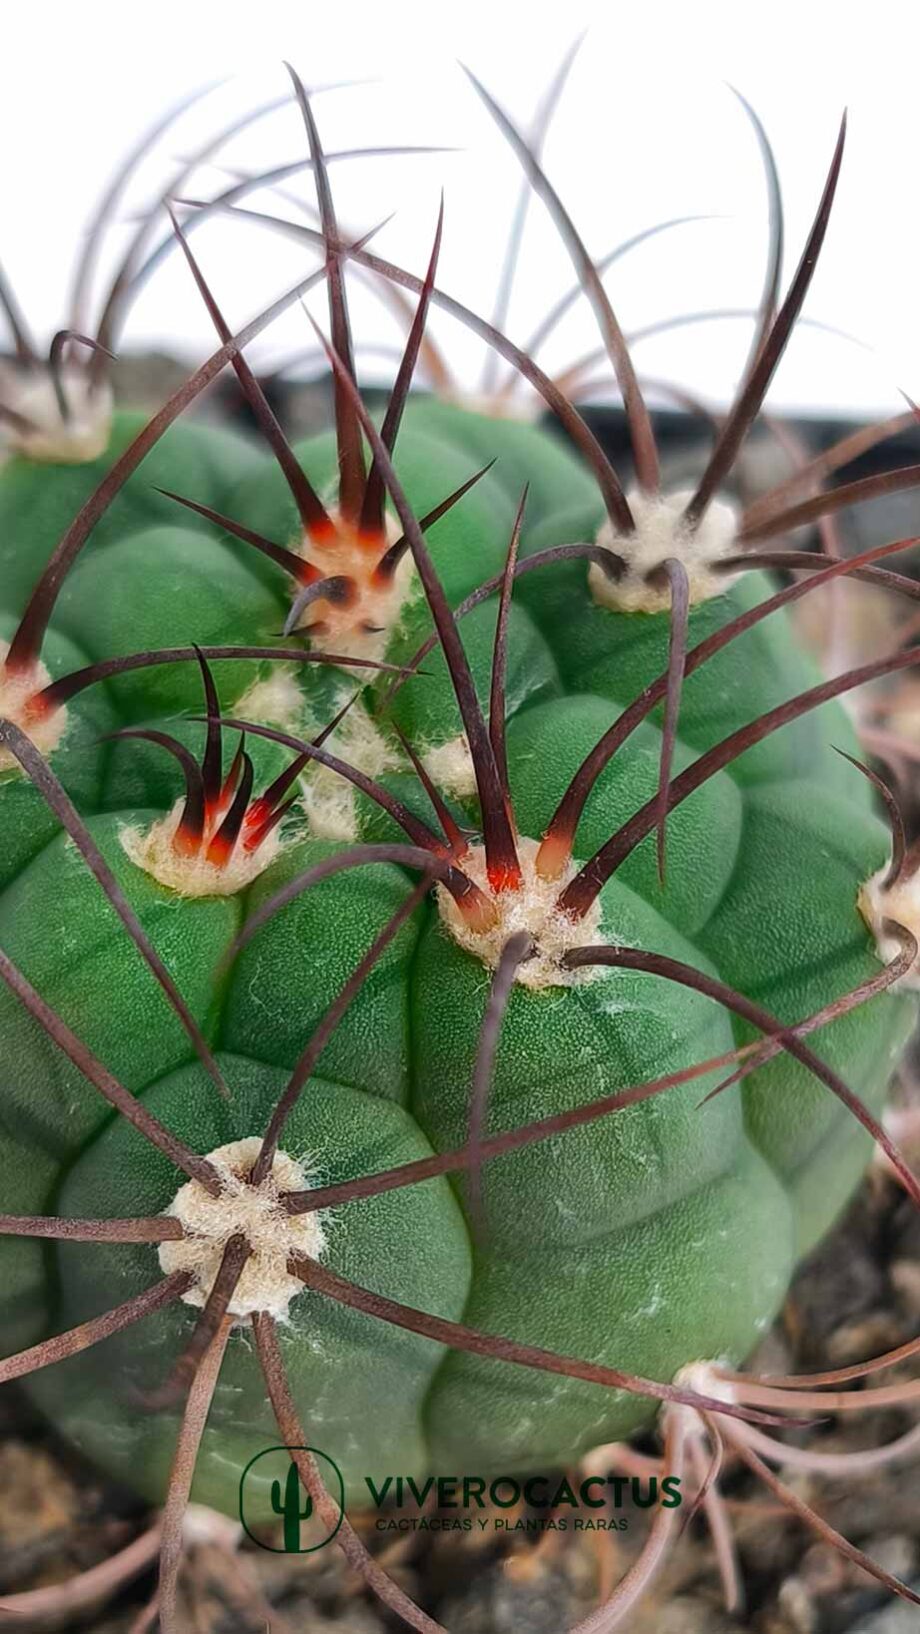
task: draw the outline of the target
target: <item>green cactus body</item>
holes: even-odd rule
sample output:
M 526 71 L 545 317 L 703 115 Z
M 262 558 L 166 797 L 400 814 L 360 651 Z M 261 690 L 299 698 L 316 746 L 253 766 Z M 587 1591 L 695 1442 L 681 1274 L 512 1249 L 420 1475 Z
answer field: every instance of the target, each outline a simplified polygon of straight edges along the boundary
M 147 417 L 139 411 L 119 410 L 113 416 L 107 449 L 96 458 L 70 464 L 43 462 L 20 452 L 9 457 L 0 469 L 0 581 L 4 611 L 20 614 L 40 570 L 79 509 L 146 424 Z M 176 522 L 176 506 L 156 490 L 169 487 L 194 494 L 204 502 L 220 510 L 241 472 L 258 458 L 250 443 L 224 429 L 183 422 L 171 427 L 140 465 L 93 531 L 90 553 L 148 527 Z
M 515 504 L 525 483 L 529 486 L 532 507 L 529 513 L 534 520 L 577 508 L 597 510 L 597 493 L 593 477 L 559 437 L 549 430 L 525 421 L 479 413 L 419 395 L 407 406 L 404 427 L 416 426 L 468 452 L 475 462 L 496 461 L 494 473 L 496 484 L 504 489 L 511 502 Z M 525 517 L 525 538 L 530 525 Z
M 742 1084 L 700 1107 L 719 1071 L 593 1124 L 496 1159 L 483 1169 L 484 1237 L 472 1244 L 467 1185 L 441 1176 L 321 1214 L 322 1262 L 365 1287 L 453 1321 L 666 1381 L 699 1357 L 743 1358 L 777 1312 L 796 1260 L 840 1212 L 869 1156 L 870 1140 L 804 1068 L 781 1052 Z M 214 1049 L 233 1096 L 221 1102 L 175 1017 L 75 851 L 14 771 L 0 786 L 0 818 L 12 854 L 0 903 L 0 946 L 103 1062 L 194 1151 L 207 1153 L 259 1135 L 306 1040 L 369 943 L 413 889 L 410 874 L 390 862 L 333 877 L 298 896 L 226 962 L 244 922 L 283 884 L 342 845 L 339 836 L 288 837 L 272 862 L 235 894 L 187 898 L 153 879 L 126 854 L 122 831 L 159 819 L 180 792 L 174 766 L 143 743 L 88 747 L 100 730 L 201 711 L 201 681 L 193 664 L 143 671 L 82 694 L 69 732 L 53 756 L 93 835 Z M 707 782 L 670 816 L 667 884 L 659 883 L 651 833 L 601 891 L 599 940 L 652 950 L 717 975 L 788 1023 L 814 1012 L 880 968 L 857 904 L 858 889 L 886 860 L 886 829 L 870 812 L 861 779 L 830 751 L 853 740 L 836 704 L 789 727 Z M 459 1352 L 308 1292 L 295 1298 L 277 1332 L 294 1393 L 314 1438 L 342 1467 L 350 1502 L 366 1501 L 365 1475 L 395 1470 L 536 1468 L 626 1434 L 652 1416 L 648 1399 Z M 430 897 L 400 929 L 326 1046 L 281 1143 L 314 1183 L 330 1184 L 462 1145 L 490 973 L 456 940 Z M 667 664 L 668 618 L 597 607 L 583 561 L 523 577 L 510 620 L 506 754 L 519 833 L 538 839 L 576 768 L 621 709 Z M 757 1034 L 708 998 L 641 970 L 609 970 L 571 986 L 513 987 L 497 1051 L 488 1120 L 494 1133 L 722 1054 Z M 280 569 L 213 534 L 144 517 L 80 562 L 59 600 L 49 667 L 95 658 L 183 641 L 253 644 L 277 634 L 290 598 Z M 171 1207 L 179 1183 L 175 1166 L 103 1102 L 3 990 L 2 1154 L 16 1211 L 150 1216 Z M 413 406 L 398 441 L 396 465 L 417 515 L 429 509 L 493 453 L 500 464 L 429 532 L 432 554 L 453 605 L 502 567 L 522 470 L 533 464 L 533 503 L 525 550 L 594 536 L 597 506 L 577 493 L 591 482 L 546 432 Z M 137 1391 L 154 1389 L 188 1340 L 194 1313 L 181 1302 L 29 1382 L 38 1400 L 80 1447 L 153 1498 L 164 1490 L 177 1415 L 137 1412 Z M 56 1244 L 54 1277 L 38 1244 L 2 1244 L 8 1347 L 43 1329 L 73 1325 L 150 1285 L 158 1266 L 152 1245 Z M 710 744 L 813 681 L 783 614 L 776 614 L 686 681 L 675 772 Z M 232 1337 L 200 1453 L 194 1497 L 233 1512 L 240 1469 L 276 1438 L 251 1347 Z M 818 1051 L 876 1111 L 913 1014 L 903 996 L 882 995 L 820 1031 Z M 662 741 L 657 715 L 630 736 L 589 796 L 574 849 L 584 859 L 654 794 Z M 424 754 L 458 738 L 462 723 L 438 651 L 397 694 L 393 714 Z M 266 465 L 236 488 L 227 513 L 281 545 L 296 539 L 296 516 L 281 477 Z M 354 677 L 319 669 L 296 672 L 302 733 L 328 716 Z M 767 591 L 750 575 L 691 613 L 690 645 Z M 460 623 L 475 680 L 485 701 L 496 611 L 491 600 Z M 385 645 L 386 660 L 404 662 L 431 626 L 423 601 L 408 598 Z M 430 820 L 432 810 L 391 738 L 382 780 Z M 245 662 L 214 666 L 222 707 L 235 706 L 264 668 Z M 335 443 L 323 436 L 297 451 L 318 492 L 335 478 Z M 393 822 L 360 794 L 350 809 L 351 837 L 393 839 Z M 295 1486 L 261 1492 L 262 1509 L 299 1534 Z M 263 780 L 289 759 L 276 744 L 254 744 Z M 198 753 L 204 728 L 186 720 L 176 730 Z M 188 479 L 182 492 L 206 503 L 206 486 Z M 455 788 L 458 810 L 475 811 L 468 789 Z M 498 477 L 506 446 L 514 478 Z

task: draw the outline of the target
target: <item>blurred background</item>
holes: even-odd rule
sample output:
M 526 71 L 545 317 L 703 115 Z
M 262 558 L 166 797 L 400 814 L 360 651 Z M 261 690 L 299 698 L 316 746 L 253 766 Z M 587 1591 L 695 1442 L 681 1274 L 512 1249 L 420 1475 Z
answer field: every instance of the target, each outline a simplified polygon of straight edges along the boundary
M 21 7 L 7 22 L 8 69 L 2 104 L 3 263 L 34 330 L 49 336 L 64 319 L 73 253 L 104 180 L 166 105 L 220 81 L 167 131 L 123 198 L 96 271 L 100 290 L 141 211 L 163 192 L 179 165 L 232 120 L 288 93 L 282 58 L 290 57 L 310 87 L 357 81 L 317 98 L 316 115 L 327 150 L 432 143 L 455 152 L 342 160 L 333 172 L 341 221 L 357 235 L 394 212 L 373 247 L 417 272 L 425 267 L 442 185 L 447 200 L 440 284 L 485 316 L 493 311 L 502 256 L 521 181 L 520 169 L 457 65 L 465 60 L 526 130 L 569 46 L 587 29 L 546 140 L 545 164 L 595 257 L 669 217 L 704 216 L 649 239 L 610 270 L 608 287 L 627 332 L 682 314 L 729 309 L 740 316 L 698 322 L 641 341 L 636 356 L 642 372 L 689 387 L 714 406 L 726 402 L 746 357 L 767 247 L 765 179 L 754 130 L 726 82 L 742 91 L 765 123 L 782 179 L 787 227 L 785 270 L 789 280 L 818 198 L 844 104 L 851 111 L 848 150 L 826 249 L 805 309 L 810 319 L 848 333 L 853 342 L 808 323 L 799 328 L 773 386 L 774 407 L 850 417 L 899 409 L 898 387 L 920 396 L 920 324 L 917 320 L 918 213 L 913 188 L 918 14 L 902 3 L 833 7 L 781 3 L 759 11 L 734 5 L 624 7 L 574 0 L 559 8 L 490 4 L 305 5 L 295 0 L 193 5 L 167 0 L 142 14 L 93 0 L 81 7 Z M 232 322 L 242 322 L 310 267 L 314 253 L 250 222 L 218 217 L 198 237 L 204 267 Z M 186 269 L 174 255 L 141 292 L 129 317 L 121 349 L 162 348 L 192 358 L 209 351 L 212 333 Z M 300 116 L 290 103 L 252 123 L 182 184 L 185 197 L 211 197 L 245 174 L 299 159 L 306 151 Z M 572 268 L 541 203 L 531 203 L 506 326 L 524 344 L 546 308 L 572 284 Z M 352 280 L 355 325 L 364 342 L 364 378 L 385 377 L 398 326 L 374 292 Z M 575 302 L 540 358 L 550 367 L 566 365 L 598 343 L 583 302 Z M 259 345 L 264 369 L 314 349 L 304 315 L 295 309 Z M 295 218 L 316 196 L 307 173 L 245 199 L 246 206 Z M 467 388 L 481 384 L 480 347 L 448 320 L 435 318 L 434 330 Z M 602 372 L 591 396 L 612 396 Z

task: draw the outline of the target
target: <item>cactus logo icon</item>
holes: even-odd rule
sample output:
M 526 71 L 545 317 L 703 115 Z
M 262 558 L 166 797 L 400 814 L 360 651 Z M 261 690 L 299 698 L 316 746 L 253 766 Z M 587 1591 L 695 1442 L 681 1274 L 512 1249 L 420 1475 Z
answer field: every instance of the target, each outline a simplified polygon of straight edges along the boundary
M 239 1512 L 242 1526 L 255 1543 L 274 1552 L 310 1553 L 326 1545 L 337 1533 L 344 1517 L 344 1482 L 339 1468 L 328 1455 L 316 1448 L 276 1446 L 257 1454 L 242 1472 L 239 1489 Z M 303 1484 L 295 1455 L 299 1453 L 308 1454 L 317 1466 L 330 1499 L 320 1512 Z M 283 1541 L 280 1545 L 265 1541 L 265 1530 L 273 1516 L 281 1520 Z

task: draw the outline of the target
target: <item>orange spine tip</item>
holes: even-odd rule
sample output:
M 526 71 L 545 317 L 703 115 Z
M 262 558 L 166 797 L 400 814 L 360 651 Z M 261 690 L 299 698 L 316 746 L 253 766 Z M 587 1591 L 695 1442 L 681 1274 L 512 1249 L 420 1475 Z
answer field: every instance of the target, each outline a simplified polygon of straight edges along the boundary
M 216 799 L 208 803 L 206 807 L 206 821 L 212 826 L 222 818 L 231 804 L 239 782 L 240 768 L 237 758 L 235 759 L 223 783 Z
M 545 880 L 554 880 L 560 877 L 571 856 L 571 843 L 566 837 L 549 834 L 543 841 L 538 851 L 535 864 L 538 875 Z
M 289 803 L 275 812 L 268 812 L 257 826 L 249 827 L 244 823 L 241 842 L 243 851 L 249 855 L 256 851 L 278 825 L 290 809 L 293 802 Z
M 231 803 L 235 791 L 236 777 L 227 777 L 216 799 L 206 802 L 205 809 L 205 825 L 207 829 L 212 829 L 219 823 L 226 813 Z
M 57 706 L 45 696 L 42 691 L 38 691 L 26 701 L 23 712 L 26 721 L 37 721 L 47 719 L 55 710 Z
M 489 865 L 487 869 L 487 875 L 491 888 L 496 895 L 507 891 L 520 889 L 523 882 L 523 878 L 519 866 L 507 863 Z
M 247 848 L 259 842 L 252 839 L 252 832 L 260 827 L 271 816 L 271 806 L 264 798 L 260 797 L 252 802 L 243 819 L 243 831 L 249 833 L 250 839 L 247 843 Z
M 338 535 L 338 531 L 331 519 L 327 518 L 322 520 L 318 519 L 311 523 L 307 531 L 310 539 L 315 545 L 328 547 L 335 541 Z M 311 571 L 311 577 L 305 582 L 311 582 L 317 576 L 317 571 L 314 567 Z
M 485 934 L 494 929 L 498 918 L 494 904 L 481 892 L 475 888 L 461 897 L 455 898 L 456 905 L 471 930 L 478 934 Z
M 363 549 L 378 551 L 385 547 L 386 541 L 384 532 L 378 527 L 364 528 L 359 527 L 356 532 L 356 537 L 359 544 Z
M 180 823 L 175 832 L 172 842 L 172 848 L 178 855 L 186 857 L 193 857 L 197 855 L 201 844 L 201 835 L 196 833 L 191 829 Z
M 228 842 L 219 832 L 209 843 L 206 853 L 206 861 L 216 867 L 221 868 L 226 866 L 230 859 L 234 848 L 234 842 Z

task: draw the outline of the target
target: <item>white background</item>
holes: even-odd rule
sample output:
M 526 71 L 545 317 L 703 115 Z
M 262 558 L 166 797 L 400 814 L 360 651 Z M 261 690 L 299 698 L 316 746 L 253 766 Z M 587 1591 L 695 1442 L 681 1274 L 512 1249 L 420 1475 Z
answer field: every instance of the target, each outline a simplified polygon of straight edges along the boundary
M 568 44 L 588 27 L 545 151 L 546 166 L 595 255 L 644 227 L 673 215 L 700 212 L 724 218 L 677 229 L 640 249 L 608 276 L 608 288 L 625 328 L 700 307 L 750 307 L 760 291 L 766 243 L 764 184 L 753 132 L 724 81 L 742 90 L 766 124 L 780 166 L 787 214 L 786 280 L 791 274 L 818 198 L 844 103 L 850 106 L 850 133 L 838 201 L 806 311 L 861 338 L 865 350 L 815 330 L 801 329 L 775 382 L 773 403 L 814 409 L 897 411 L 899 386 L 920 397 L 920 214 L 917 62 L 920 28 L 913 5 L 715 4 L 604 5 L 570 0 L 551 11 L 517 4 L 365 4 L 352 0 L 231 0 L 203 3 L 49 5 L 41 1 L 6 16 L 4 89 L 0 110 L 3 261 L 32 324 L 46 339 L 64 321 L 69 268 L 94 198 L 125 148 L 169 103 L 209 80 L 234 76 L 171 129 L 131 189 L 103 262 L 111 266 L 130 217 L 164 186 L 174 164 L 226 121 L 287 89 L 281 58 L 290 57 L 310 85 L 345 79 L 378 81 L 318 96 L 314 109 L 327 148 L 410 142 L 456 145 L 460 153 L 343 163 L 333 171 L 342 223 L 358 232 L 396 211 L 373 247 L 419 272 L 424 268 L 443 181 L 447 203 L 440 285 L 488 315 L 521 171 L 456 65 L 463 58 L 525 127 Z M 206 271 L 231 322 L 241 323 L 311 267 L 314 255 L 255 227 L 223 221 L 196 239 Z M 746 354 L 749 325 L 736 321 L 706 325 L 647 342 L 636 355 L 642 371 L 683 383 L 714 404 L 726 400 Z M 211 349 L 212 333 L 186 269 L 175 256 L 138 300 L 122 346 L 158 341 L 197 359 Z M 508 330 L 520 342 L 573 275 L 541 203 L 533 203 Z M 307 150 L 297 111 L 287 107 L 228 147 L 226 160 L 250 171 L 300 157 Z M 364 343 L 393 345 L 397 329 L 374 298 L 355 287 L 352 316 Z M 313 344 L 305 318 L 295 310 L 261 345 L 260 361 L 272 364 Z M 545 359 L 561 366 L 596 342 L 590 317 L 580 304 Z M 476 343 L 440 319 L 437 331 L 465 384 L 475 386 L 483 359 Z M 224 170 L 200 170 L 192 191 L 207 196 L 229 184 Z M 259 207 L 294 214 L 290 201 L 261 195 Z M 288 184 L 307 201 L 314 197 L 308 175 Z M 366 353 L 365 379 L 388 367 Z

